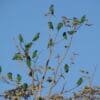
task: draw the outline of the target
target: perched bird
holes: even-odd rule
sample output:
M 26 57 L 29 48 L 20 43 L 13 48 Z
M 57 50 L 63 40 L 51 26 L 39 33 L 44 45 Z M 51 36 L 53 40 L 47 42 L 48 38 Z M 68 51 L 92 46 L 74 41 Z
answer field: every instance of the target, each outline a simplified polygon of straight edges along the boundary
M 48 43 L 48 48 L 52 46 L 53 46 L 54 42 L 53 44 L 53 39 L 50 39 Z
M 77 19 L 79 18 L 74 17 L 73 20 L 72 26 L 75 30 L 77 26 L 78 25 L 80 24 L 80 21 Z
M 83 78 L 81 76 L 77 82 L 77 84 L 78 86 L 82 84 L 83 80 Z
M 81 18 L 80 23 L 84 23 L 86 20 L 86 16 L 84 14 Z
M 57 29 L 58 31 L 63 27 L 63 23 L 61 22 L 59 22 L 57 26 Z
M 66 64 L 64 66 L 64 70 L 67 74 L 69 71 L 69 66 L 70 65 Z
M 24 42 L 24 40 L 22 34 L 19 34 L 19 38 L 18 36 L 20 42 L 22 42 L 20 43 Z
M 32 41 L 35 41 L 39 39 L 40 33 L 36 33 L 38 34 L 34 34 L 36 35 L 34 36 Z
M 12 73 L 10 71 L 7 75 L 9 80 L 10 80 L 14 79 L 12 77 Z
M 54 5 L 52 5 L 49 7 L 49 11 L 51 15 L 54 15 Z
M 38 57 L 37 56 L 38 51 L 36 49 L 34 52 L 33 50 L 32 58 Z
M 66 39 L 67 39 L 67 35 L 66 32 L 63 32 L 63 38 Z
M 19 52 L 15 54 L 12 59 L 15 60 L 23 60 L 23 55 Z
M 20 74 L 17 74 L 17 82 L 19 83 L 20 82 L 22 78 Z
M 77 31 L 73 29 L 73 30 L 68 31 L 66 32 L 70 35 L 73 35 L 76 31 L 77 33 Z
M 53 30 L 54 29 L 53 24 L 52 22 L 48 22 L 48 26 L 50 30 L 51 28 Z
M 25 82 L 22 86 L 22 87 L 24 91 L 28 88 L 28 84 L 26 83 Z

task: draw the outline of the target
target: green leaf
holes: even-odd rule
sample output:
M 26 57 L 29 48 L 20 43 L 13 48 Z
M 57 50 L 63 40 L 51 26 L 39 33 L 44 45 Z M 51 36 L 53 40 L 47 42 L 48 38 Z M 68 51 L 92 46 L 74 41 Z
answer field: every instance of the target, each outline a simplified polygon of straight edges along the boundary
M 54 5 L 51 5 L 49 8 L 49 10 L 50 14 L 54 15 Z
M 53 24 L 52 22 L 48 22 L 48 26 L 50 30 L 51 28 L 53 30 L 54 29 Z
M 25 82 L 22 86 L 23 90 L 26 90 L 28 88 L 28 84 L 26 83 Z
M 54 45 L 53 40 L 51 38 L 48 43 L 48 48 Z
M 36 50 L 35 50 L 32 55 L 32 58 L 38 57 L 37 56 L 38 51 Z
M 7 72 L 8 79 L 10 80 L 14 79 L 12 77 L 12 73 L 10 71 L 8 74 Z
M 81 17 L 80 23 L 84 23 L 86 20 L 86 16 L 85 15 Z
M 32 41 L 35 41 L 39 39 L 40 35 L 40 33 L 36 33 L 38 34 L 34 34 L 36 35 L 34 36 Z
M 0 65 L 0 75 L 2 71 L 2 67 Z
M 72 35 L 77 31 L 73 30 L 69 30 L 71 31 L 67 31 L 69 35 Z
M 32 46 L 32 42 L 30 42 L 26 44 L 25 47 L 25 51 L 29 51 L 29 50 Z
M 24 42 L 23 36 L 20 34 L 19 33 L 19 37 L 18 37 L 20 42 L 22 42 L 20 43 Z
M 66 32 L 63 32 L 63 38 L 66 39 L 67 39 L 67 35 Z
M 21 53 L 16 53 L 13 58 L 13 60 L 23 60 L 23 57 Z
M 59 22 L 57 26 L 57 29 L 58 31 L 63 27 L 63 23 L 61 22 Z
M 66 64 L 64 66 L 64 70 L 67 74 L 69 71 L 69 66 L 70 65 Z
M 82 84 L 83 83 L 83 79 L 84 78 L 80 77 L 77 82 L 77 84 L 78 86 Z
M 30 67 L 31 67 L 31 59 L 27 59 L 26 62 L 27 66 Z

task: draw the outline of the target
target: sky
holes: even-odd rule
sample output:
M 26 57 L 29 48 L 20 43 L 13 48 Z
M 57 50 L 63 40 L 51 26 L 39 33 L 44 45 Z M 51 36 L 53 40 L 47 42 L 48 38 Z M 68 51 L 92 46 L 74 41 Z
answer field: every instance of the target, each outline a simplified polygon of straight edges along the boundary
M 39 42 L 38 41 L 39 45 L 36 45 L 36 48 L 45 48 L 43 47 L 44 45 L 42 44 L 45 44 L 47 33 L 47 18 L 43 15 L 48 11 L 48 7 L 52 4 L 54 4 L 55 8 L 55 12 L 57 16 L 57 19 L 54 21 L 56 22 L 60 20 L 62 15 L 70 17 L 76 17 L 80 18 L 82 15 L 86 15 L 89 20 L 89 22 L 93 24 L 93 26 L 91 27 L 85 27 L 83 26 L 77 33 L 74 38 L 70 52 L 78 52 L 79 56 L 77 57 L 75 65 L 73 66 L 72 75 L 71 75 L 69 80 L 71 80 L 75 81 L 76 77 L 77 79 L 79 74 L 77 71 L 81 68 L 88 70 L 91 72 L 95 71 L 94 70 L 95 65 L 96 67 L 96 72 L 94 78 L 93 85 L 100 85 L 100 79 L 99 75 L 100 67 L 100 60 L 99 62 L 100 56 L 99 54 L 100 50 L 100 27 L 99 29 L 100 23 L 100 10 L 100 1 L 98 0 L 46 0 L 42 1 L 38 0 L 0 0 L 0 64 L 3 68 L 3 72 L 4 74 L 11 70 L 11 71 L 16 73 L 17 72 L 21 73 L 23 70 L 22 68 L 21 71 L 19 65 L 17 62 L 13 61 L 12 62 L 12 57 L 16 50 L 15 44 L 13 38 L 17 38 L 17 37 L 20 32 L 24 36 L 27 41 L 31 40 L 34 34 L 38 32 L 41 32 L 41 38 Z M 5 89 L 9 87 L 3 88 L 1 88 L 5 86 L 4 85 L 1 81 L 0 84 L 0 93 Z M 60 50 L 61 49 L 57 50 L 60 51 Z

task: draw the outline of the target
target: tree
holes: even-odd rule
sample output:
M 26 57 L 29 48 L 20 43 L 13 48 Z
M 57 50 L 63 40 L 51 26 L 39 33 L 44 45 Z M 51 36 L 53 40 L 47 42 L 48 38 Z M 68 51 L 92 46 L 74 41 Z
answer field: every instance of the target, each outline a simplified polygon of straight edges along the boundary
M 54 5 L 52 5 L 49 7 L 49 11 L 44 15 L 48 18 L 48 38 L 46 50 L 47 50 L 47 57 L 45 61 L 44 60 L 45 64 L 41 61 L 38 63 L 39 60 L 42 60 L 41 56 L 42 57 L 43 57 L 42 52 L 36 49 L 35 49 L 34 45 L 39 39 L 41 35 L 40 31 L 35 34 L 30 42 L 26 43 L 24 37 L 20 33 L 18 37 L 19 45 L 15 44 L 18 51 L 19 52 L 16 52 L 12 58 L 12 59 L 17 61 L 21 63 L 22 61 L 26 66 L 26 70 L 28 70 L 28 74 L 27 75 L 29 78 L 31 82 L 32 83 L 27 83 L 27 79 L 25 83 L 21 82 L 24 77 L 18 73 L 16 76 L 17 77 L 14 77 L 14 73 L 10 72 L 7 73 L 7 79 L 6 77 L 2 75 L 2 68 L 0 65 L 0 77 L 5 83 L 10 84 L 10 85 L 15 84 L 16 87 L 12 89 L 8 90 L 5 91 L 3 95 L 2 93 L 0 96 L 6 98 L 4 99 L 18 100 L 23 99 L 27 100 L 27 99 L 31 98 L 35 100 L 72 100 L 73 97 L 75 100 L 79 99 L 83 99 L 87 100 L 93 98 L 99 97 L 100 92 L 99 87 L 91 87 L 91 85 L 89 86 L 86 85 L 79 93 L 75 93 L 69 98 L 65 98 L 64 95 L 77 88 L 87 79 L 91 82 L 92 78 L 93 77 L 89 76 L 89 72 L 85 70 L 80 70 L 80 71 L 83 75 L 79 77 L 79 79 L 75 82 L 75 86 L 72 86 L 72 88 L 68 90 L 64 87 L 68 84 L 67 83 L 66 75 L 71 74 L 69 73 L 70 71 L 71 65 L 75 64 L 74 63 L 74 58 L 78 55 L 77 53 L 73 53 L 72 56 L 72 58 L 69 63 L 65 62 L 67 63 L 63 62 L 66 60 L 69 51 L 71 47 L 72 41 L 74 37 L 77 32 L 83 25 L 87 26 L 91 26 L 92 25 L 88 23 L 88 21 L 85 14 L 80 18 L 75 17 L 71 18 L 65 17 L 67 16 L 62 16 L 60 21 L 55 25 L 53 20 L 50 19 L 56 18 L 54 7 Z M 56 47 L 58 46 L 59 44 L 61 49 L 62 48 L 63 48 L 63 52 L 58 52 L 55 50 L 60 49 Z M 62 87 L 59 92 L 55 90 L 59 87 L 60 84 Z M 47 90 L 47 94 L 43 94 L 45 90 L 46 92 Z M 52 66 L 52 62 L 55 62 L 54 66 L 53 64 Z M 60 82 L 63 80 L 63 83 Z M 32 48 L 33 46 L 34 48 L 34 49 Z M 60 36 L 60 40 L 59 38 Z

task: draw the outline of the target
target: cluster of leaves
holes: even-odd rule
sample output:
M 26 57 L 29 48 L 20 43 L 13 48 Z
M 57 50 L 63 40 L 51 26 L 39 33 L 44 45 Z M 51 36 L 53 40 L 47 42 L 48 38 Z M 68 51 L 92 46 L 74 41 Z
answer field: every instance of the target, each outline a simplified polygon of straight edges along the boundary
M 71 88 L 73 89 L 67 90 L 64 88 L 66 84 L 66 74 L 69 74 L 70 69 L 72 64 L 75 64 L 73 63 L 64 63 L 64 59 L 65 60 L 72 42 L 73 36 L 79 29 L 82 25 L 91 26 L 91 24 L 88 24 L 88 21 L 85 15 L 84 15 L 79 19 L 75 17 L 71 18 L 64 16 L 61 17 L 61 21 L 56 24 L 58 25 L 54 25 L 53 21 L 51 21 L 51 19 L 48 20 L 48 30 L 49 28 L 48 36 L 48 40 L 47 45 L 48 53 L 47 58 L 45 62 L 45 65 L 42 66 L 42 60 L 40 66 L 36 65 L 37 60 L 39 57 L 39 50 L 36 49 L 35 48 L 31 54 L 30 50 L 31 50 L 33 45 L 40 37 L 40 32 L 36 33 L 31 41 L 27 43 L 25 43 L 24 37 L 20 33 L 18 37 L 19 43 L 18 47 L 17 45 L 18 52 L 14 54 L 13 58 L 11 59 L 23 62 L 25 62 L 26 65 L 29 71 L 28 77 L 32 79 L 32 83 L 30 86 L 27 82 L 27 80 L 26 79 L 26 83 L 22 83 L 21 79 L 25 77 L 23 77 L 19 74 L 16 75 L 16 80 L 14 79 L 13 74 L 12 72 L 8 72 L 7 75 L 8 80 L 12 81 L 11 82 L 15 81 L 18 85 L 17 87 L 11 90 L 9 90 L 5 91 L 5 95 L 2 95 L 6 98 L 8 99 L 19 100 L 22 96 L 24 99 L 28 99 L 28 97 L 33 96 L 34 99 L 39 100 L 59 100 L 63 100 L 64 99 L 63 94 L 67 93 L 75 89 L 80 86 L 83 82 L 84 80 L 84 76 L 79 77 L 78 81 L 77 79 L 75 86 Z M 56 67 L 52 67 L 50 64 L 54 50 L 55 49 L 57 44 L 62 43 L 60 42 L 64 42 L 65 43 L 64 48 L 65 49 L 64 54 L 60 53 L 62 54 L 55 55 L 57 60 L 57 65 L 53 65 Z M 63 87 L 61 91 L 58 92 L 59 95 L 53 94 L 52 91 L 57 85 L 61 79 L 63 79 L 65 84 L 64 85 L 62 84 Z M 55 19 L 55 14 L 54 5 L 50 5 L 48 13 L 45 14 L 45 16 L 50 17 L 48 18 L 54 17 Z M 49 85 L 50 89 L 49 87 L 46 97 L 42 97 L 41 93 L 45 90 L 45 88 L 44 83 L 50 84 Z M 2 73 L 2 68 L 0 65 L 0 76 Z M 60 34 L 62 35 L 61 40 L 58 39 L 59 35 Z M 88 72 L 81 70 L 82 73 L 88 74 Z M 53 35 L 53 38 L 51 35 L 52 32 L 56 32 L 55 31 L 57 32 Z M 37 94 L 39 93 L 40 95 L 38 96 Z M 43 59 L 41 58 L 40 58 L 41 60 Z M 34 67 L 37 66 L 39 67 Z M 51 73 L 53 74 L 50 74 Z

